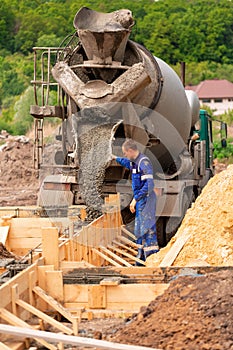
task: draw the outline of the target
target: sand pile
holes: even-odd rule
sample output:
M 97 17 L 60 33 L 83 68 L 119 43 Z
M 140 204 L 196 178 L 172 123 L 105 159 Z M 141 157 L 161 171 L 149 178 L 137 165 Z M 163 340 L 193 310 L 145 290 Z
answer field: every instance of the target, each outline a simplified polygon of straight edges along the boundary
M 208 264 L 216 266 L 233 266 L 233 165 L 229 165 L 227 169 L 216 175 L 211 179 L 205 187 L 200 195 L 192 206 L 187 212 L 185 217 L 179 229 L 176 234 L 166 247 L 162 249 L 159 253 L 153 255 L 147 259 L 147 266 L 158 266 L 161 262 L 166 254 L 178 238 L 184 236 L 191 235 L 174 261 L 173 266 L 192 266 L 196 264 Z

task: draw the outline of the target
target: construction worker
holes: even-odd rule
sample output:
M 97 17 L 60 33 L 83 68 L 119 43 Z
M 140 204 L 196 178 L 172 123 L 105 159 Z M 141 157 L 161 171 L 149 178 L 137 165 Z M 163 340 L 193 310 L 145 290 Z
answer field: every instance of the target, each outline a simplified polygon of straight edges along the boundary
M 150 255 L 158 252 L 159 250 L 156 231 L 156 217 L 155 213 L 156 207 L 156 195 L 154 190 L 153 169 L 151 162 L 144 154 L 140 153 L 135 142 L 131 139 L 127 139 L 122 146 L 122 151 L 125 158 L 114 156 L 111 157 L 116 160 L 121 165 L 129 169 L 132 177 L 132 181 L 133 199 L 130 204 L 130 211 L 135 214 L 135 224 L 134 233 L 137 239 L 136 243 L 139 245 L 138 252 L 138 258 L 144 261 Z

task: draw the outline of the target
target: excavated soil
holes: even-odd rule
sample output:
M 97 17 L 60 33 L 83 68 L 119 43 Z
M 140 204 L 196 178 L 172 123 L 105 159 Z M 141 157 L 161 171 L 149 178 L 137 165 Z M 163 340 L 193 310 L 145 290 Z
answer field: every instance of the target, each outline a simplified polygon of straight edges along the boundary
M 14 137 L 10 135 L 1 140 L 0 153 L 0 207 L 9 206 L 13 206 L 36 205 L 37 201 L 37 195 L 39 188 L 39 180 L 36 175 L 36 172 L 33 166 L 33 142 L 23 136 Z
M 0 242 L 0 259 L 9 258 L 16 258 L 16 256 L 7 250 L 5 246 L 4 246 L 2 242 Z
M 229 350 L 233 349 L 233 325 L 232 321 L 233 311 L 233 293 L 232 289 L 233 277 L 232 271 L 224 271 L 202 276 L 189 276 L 177 277 L 170 285 L 163 295 L 159 296 L 146 307 L 142 308 L 140 312 L 130 321 L 125 326 L 120 328 L 112 339 L 115 342 L 145 346 L 165 350 Z

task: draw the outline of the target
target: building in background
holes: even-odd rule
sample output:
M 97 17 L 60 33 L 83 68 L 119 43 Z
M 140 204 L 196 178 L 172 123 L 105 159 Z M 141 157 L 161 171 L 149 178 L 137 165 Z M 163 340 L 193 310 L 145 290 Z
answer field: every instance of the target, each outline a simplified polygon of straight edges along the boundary
M 190 85 L 184 87 L 188 90 L 192 90 L 196 92 L 199 98 L 201 105 L 205 105 L 209 107 L 214 111 L 214 115 L 220 115 L 233 109 L 233 84 L 227 80 L 221 80 L 215 79 L 213 80 L 207 80 L 203 81 L 197 85 L 194 86 Z

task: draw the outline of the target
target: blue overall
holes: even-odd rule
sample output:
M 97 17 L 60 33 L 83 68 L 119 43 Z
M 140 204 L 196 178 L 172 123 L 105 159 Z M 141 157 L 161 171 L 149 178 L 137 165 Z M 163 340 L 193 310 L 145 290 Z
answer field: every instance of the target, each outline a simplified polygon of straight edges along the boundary
M 156 195 L 154 191 L 153 168 L 151 162 L 148 157 L 140 153 L 134 161 L 131 161 L 126 158 L 117 157 L 116 160 L 119 164 L 129 169 L 132 177 L 132 187 L 134 198 L 136 201 L 136 210 L 134 234 L 135 234 L 137 241 L 135 242 L 139 245 L 138 252 L 138 258 L 145 261 L 148 256 L 159 251 L 159 250 L 156 232 L 156 216 L 155 212 L 156 208 Z

